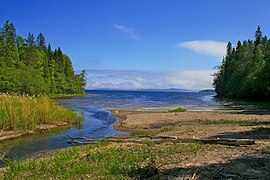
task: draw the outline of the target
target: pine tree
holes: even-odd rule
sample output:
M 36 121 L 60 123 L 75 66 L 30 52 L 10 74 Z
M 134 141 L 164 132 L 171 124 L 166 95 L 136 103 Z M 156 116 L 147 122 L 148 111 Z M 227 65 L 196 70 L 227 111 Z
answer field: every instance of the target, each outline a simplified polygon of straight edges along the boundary
M 29 32 L 28 38 L 27 39 L 27 43 L 29 47 L 36 47 L 35 39 L 33 34 Z
M 40 33 L 37 39 L 37 44 L 35 41 L 34 35 L 30 32 L 27 39 L 16 35 L 16 31 L 15 26 L 7 21 L 2 29 L 0 27 L 0 92 L 10 92 L 34 94 L 48 93 L 52 94 L 57 93 L 83 93 L 86 80 L 85 82 L 83 75 L 75 75 L 71 60 L 68 56 L 64 54 L 60 48 L 56 49 L 54 53 L 50 44 L 46 47 L 45 37 Z
M 19 56 L 18 49 L 16 45 L 16 30 L 14 25 L 8 21 L 7 20 L 4 26 L 4 38 L 5 40 L 4 45 L 4 49 L 5 53 L 4 58 L 5 62 L 9 67 L 13 67 L 17 65 L 19 61 Z
M 215 75 L 213 86 L 214 84 L 216 91 L 218 95 L 223 97 L 238 98 L 268 99 L 270 99 L 270 43 L 267 36 L 263 36 L 261 30 L 259 25 L 255 33 L 255 41 L 249 40 L 242 42 L 238 40 L 236 48 L 232 47 L 230 42 L 227 47 L 227 53 L 218 71 Z
M 262 41 L 262 34 L 260 26 L 258 26 L 256 31 L 255 34 L 255 46 L 260 45 Z
M 41 32 L 37 37 L 37 44 L 39 48 L 40 49 L 45 51 L 46 49 L 46 43 L 45 38 Z
M 16 41 L 17 43 L 17 47 L 19 48 L 27 45 L 26 41 L 27 40 L 22 37 L 23 36 L 18 36 Z
M 4 31 L 1 27 L 0 29 L 0 67 L 3 66 L 4 62 L 5 63 L 4 59 L 5 53 L 5 42 Z

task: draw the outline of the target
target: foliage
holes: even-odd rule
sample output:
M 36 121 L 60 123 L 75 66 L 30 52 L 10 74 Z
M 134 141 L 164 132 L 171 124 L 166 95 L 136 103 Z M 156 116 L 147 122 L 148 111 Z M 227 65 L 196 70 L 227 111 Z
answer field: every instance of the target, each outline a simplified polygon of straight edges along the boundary
M 250 40 L 246 40 L 242 42 L 238 41 L 236 47 L 232 46 L 231 42 L 228 43 L 226 55 L 223 59 L 221 66 L 219 68 L 218 72 L 214 74 L 214 83 L 215 89 L 218 96 L 223 97 L 235 98 L 258 99 L 270 100 L 270 41 L 267 36 L 263 36 L 259 25 L 255 35 L 255 41 Z
M 84 71 L 80 74 L 75 74 L 70 58 L 59 48 L 53 51 L 50 44 L 47 47 L 45 38 L 42 33 L 39 34 L 36 42 L 34 35 L 30 32 L 27 39 L 25 39 L 21 36 L 17 36 L 15 26 L 7 20 L 3 28 L 0 28 L 0 92 L 10 93 L 10 92 L 22 94 L 25 93 L 33 95 L 34 94 L 80 94 L 84 93 L 84 88 L 86 84 L 86 72 Z
M 71 123 L 78 123 L 82 120 L 82 116 L 78 115 L 77 113 L 59 106 L 55 104 L 55 102 L 51 100 L 45 95 L 35 97 L 26 95 L 18 95 L 0 94 L 0 130 L 28 130 L 35 129 L 38 125 L 45 124 L 56 124 L 64 122 Z
M 168 112 L 172 113 L 175 112 L 185 112 L 188 110 L 184 107 L 180 107 L 172 110 L 168 110 Z

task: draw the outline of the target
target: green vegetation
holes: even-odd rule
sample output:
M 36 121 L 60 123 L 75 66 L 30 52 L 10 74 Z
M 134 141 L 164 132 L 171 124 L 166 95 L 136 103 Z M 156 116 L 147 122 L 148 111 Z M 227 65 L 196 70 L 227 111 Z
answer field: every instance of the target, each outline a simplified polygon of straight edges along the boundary
M 60 124 L 64 122 L 71 123 L 77 123 L 82 120 L 82 116 L 78 115 L 77 113 L 59 106 L 57 105 L 51 100 L 46 96 L 43 95 L 35 97 L 26 95 L 18 95 L 0 94 L 0 130 L 31 130 L 36 129 L 37 125 L 46 124 Z
M 188 144 L 176 144 L 156 145 L 154 144 L 150 146 L 147 143 L 142 145 L 135 144 L 131 146 L 127 144 L 109 143 L 105 141 L 101 141 L 96 144 L 80 147 L 76 147 L 63 150 L 59 152 L 47 155 L 41 158 L 30 159 L 23 162 L 19 161 L 11 161 L 5 160 L 7 164 L 6 172 L 2 174 L 5 179 L 128 179 L 132 178 L 139 179 L 145 179 L 151 177 L 155 177 L 158 173 L 158 167 L 161 165 L 179 163 L 179 157 L 195 156 L 210 145 Z
M 89 94 L 51 94 L 47 97 L 54 99 L 66 98 L 77 97 L 92 96 Z
M 6 179 L 17 179 L 15 178 L 26 179 L 85 179 L 125 179 L 136 175 L 136 170 L 139 168 L 144 168 L 150 166 L 154 166 L 154 158 L 147 148 L 143 147 L 134 149 L 130 148 L 124 150 L 120 147 L 111 148 L 105 141 L 98 144 L 81 148 L 71 148 L 58 153 L 49 158 L 28 160 L 24 162 L 16 161 L 8 161 L 7 166 L 7 172 L 5 176 Z
M 41 32 L 35 41 L 34 35 L 30 33 L 27 39 L 17 35 L 15 27 L 13 24 L 7 21 L 1 29 L 0 27 L 0 92 L 11 93 L 17 93 L 21 94 L 26 93 L 31 95 L 36 94 L 83 94 L 86 83 L 86 71 L 83 71 L 79 74 L 75 74 L 70 58 L 59 48 L 53 51 L 50 44 L 46 44 L 45 38 Z
M 219 70 L 215 75 L 214 84 L 217 95 L 221 97 L 235 98 L 258 99 L 270 100 L 270 75 L 269 71 L 270 67 L 270 41 L 267 36 L 263 36 L 259 26 L 255 34 L 255 40 L 246 40 L 242 42 L 238 41 L 236 47 L 232 46 L 231 42 L 228 43 L 226 55 L 223 59 L 221 66 L 220 65 Z
M 229 124 L 233 125 L 248 126 L 255 126 L 267 124 L 269 122 L 263 122 L 248 120 L 232 121 L 234 120 L 222 120 L 218 121 L 205 121 L 201 122 L 201 124 L 206 125 L 231 125 Z
M 168 112 L 172 113 L 177 112 L 185 112 L 188 110 L 184 107 L 180 107 L 172 110 L 168 110 Z
M 136 132 L 131 133 L 131 136 L 154 136 L 158 134 L 158 133 L 165 132 L 169 131 L 173 129 L 172 127 L 163 127 L 165 128 L 160 128 L 162 129 L 148 131 Z

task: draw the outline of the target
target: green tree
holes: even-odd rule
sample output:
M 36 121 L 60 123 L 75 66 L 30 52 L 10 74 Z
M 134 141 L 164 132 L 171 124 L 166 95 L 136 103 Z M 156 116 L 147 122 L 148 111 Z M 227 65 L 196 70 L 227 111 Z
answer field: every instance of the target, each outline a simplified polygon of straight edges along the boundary
M 86 73 L 75 75 L 73 67 L 70 58 L 59 48 L 53 51 L 50 44 L 46 47 L 45 37 L 40 33 L 37 38 L 37 44 L 35 41 L 34 35 L 30 32 L 27 39 L 25 39 L 21 36 L 17 36 L 15 26 L 7 20 L 3 28 L 0 28 L 0 92 L 10 92 L 34 94 L 49 93 L 49 94 L 60 93 L 83 93 L 86 81 Z
M 8 21 L 6 21 L 6 22 L 3 29 L 4 29 L 4 48 L 4 52 L 5 52 L 3 57 L 7 66 L 13 67 L 17 65 L 19 61 L 19 56 L 18 49 L 16 45 L 16 30 L 14 25 Z
M 270 99 L 270 71 L 269 73 L 270 65 L 270 43 L 267 36 L 263 36 L 259 25 L 255 33 L 255 41 L 249 40 L 243 41 L 243 43 L 240 41 L 237 42 L 236 48 L 232 47 L 232 43 L 228 43 L 226 55 L 218 71 L 215 75 L 213 84 L 218 95 L 222 97 L 257 99 Z
M 37 44 L 39 48 L 40 49 L 46 51 L 46 43 L 45 38 L 41 32 L 37 37 Z

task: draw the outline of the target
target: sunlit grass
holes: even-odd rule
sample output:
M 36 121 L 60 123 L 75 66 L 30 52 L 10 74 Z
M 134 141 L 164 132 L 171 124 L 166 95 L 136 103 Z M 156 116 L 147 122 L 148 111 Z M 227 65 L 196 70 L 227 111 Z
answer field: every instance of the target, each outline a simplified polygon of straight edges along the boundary
M 158 175 L 158 167 L 169 162 L 173 164 L 175 163 L 179 163 L 182 157 L 195 157 L 198 153 L 203 153 L 205 149 L 209 147 L 209 145 L 192 144 L 162 144 L 158 145 L 145 143 L 146 144 L 133 144 L 109 143 L 106 141 L 101 141 L 96 144 L 86 145 L 88 146 L 70 148 L 44 156 L 45 157 L 31 159 L 24 161 L 17 161 L 6 160 L 6 169 L 2 176 L 6 179 L 132 179 L 146 179 Z
M 128 148 L 124 149 L 120 147 L 108 147 L 108 143 L 101 142 L 95 145 L 79 148 L 73 148 L 65 150 L 47 158 L 28 160 L 24 162 L 16 161 L 7 161 L 7 172 L 5 175 L 6 179 L 78 179 L 125 179 L 136 176 L 138 168 L 144 168 L 153 165 L 154 167 L 154 158 L 147 148 Z
M 60 124 L 64 122 L 69 123 L 77 123 L 82 120 L 82 116 L 77 114 L 77 113 L 68 109 L 62 107 L 58 105 L 52 100 L 47 97 L 48 96 L 43 95 L 35 97 L 34 96 L 22 95 L 12 94 L 14 95 L 6 94 L 0 94 L 0 130 L 29 130 L 36 129 L 37 125 L 48 124 Z

